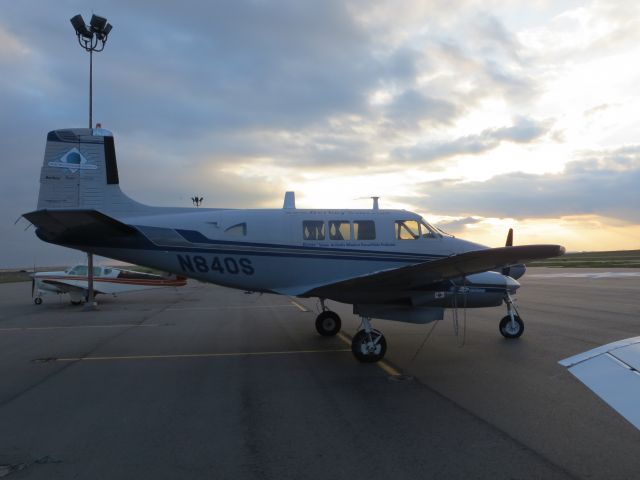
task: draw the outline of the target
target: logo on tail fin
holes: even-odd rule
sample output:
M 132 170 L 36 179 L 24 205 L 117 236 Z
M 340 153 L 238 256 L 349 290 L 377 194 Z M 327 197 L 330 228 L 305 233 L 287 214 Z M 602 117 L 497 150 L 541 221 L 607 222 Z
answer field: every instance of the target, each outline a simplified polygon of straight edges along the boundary
M 74 147 L 62 156 L 59 161 L 54 161 L 48 162 L 49 166 L 69 169 L 73 174 L 79 170 L 93 170 L 97 169 L 97 165 L 89 163 L 87 159 L 80 152 L 78 148 Z

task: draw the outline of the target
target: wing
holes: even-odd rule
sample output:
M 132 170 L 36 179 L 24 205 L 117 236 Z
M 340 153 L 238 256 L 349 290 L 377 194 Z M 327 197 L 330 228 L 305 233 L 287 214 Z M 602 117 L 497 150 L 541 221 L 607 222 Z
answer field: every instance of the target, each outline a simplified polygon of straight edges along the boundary
M 62 293 L 78 292 L 84 295 L 87 291 L 87 287 L 77 285 L 78 281 L 73 281 L 67 282 L 63 280 L 58 280 L 42 279 L 41 282 L 55 287 L 57 289 Z M 101 294 L 105 292 L 103 292 L 97 288 L 94 287 L 94 294 Z
M 330 297 L 329 292 L 342 291 L 365 291 L 369 293 L 375 292 L 404 291 L 421 288 L 445 280 L 501 268 L 506 265 L 521 263 L 531 260 L 553 257 L 562 255 L 565 251 L 564 247 L 557 245 L 526 245 L 478 250 L 455 255 L 441 259 L 373 273 L 314 288 L 304 295 L 309 296 Z
M 634 337 L 605 345 L 560 361 L 559 363 L 567 368 L 577 378 L 638 429 L 640 429 L 640 410 L 638 406 L 640 402 L 640 337 Z

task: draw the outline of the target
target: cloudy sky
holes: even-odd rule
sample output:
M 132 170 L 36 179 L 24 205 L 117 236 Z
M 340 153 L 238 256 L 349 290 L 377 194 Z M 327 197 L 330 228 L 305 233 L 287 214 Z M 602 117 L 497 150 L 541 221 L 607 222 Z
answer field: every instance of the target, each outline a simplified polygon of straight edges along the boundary
M 190 207 L 192 194 L 202 195 L 208 207 L 281 207 L 284 190 L 296 190 L 298 207 L 369 208 L 371 195 L 381 196 L 381 207 L 410 209 L 457 235 L 495 247 L 503 243 L 509 226 L 516 229 L 516 243 L 562 243 L 570 250 L 640 249 L 640 3 L 625 1 L 494 0 L 348 1 L 147 1 L 121 0 L 45 2 L 28 0 L 3 3 L 0 19 L 0 229 L 0 267 L 64 264 L 82 258 L 75 252 L 41 243 L 19 216 L 35 208 L 46 131 L 87 124 L 88 55 L 77 45 L 69 18 L 77 13 L 105 15 L 114 26 L 106 48 L 94 61 L 94 119 L 115 133 L 122 189 L 140 202 Z

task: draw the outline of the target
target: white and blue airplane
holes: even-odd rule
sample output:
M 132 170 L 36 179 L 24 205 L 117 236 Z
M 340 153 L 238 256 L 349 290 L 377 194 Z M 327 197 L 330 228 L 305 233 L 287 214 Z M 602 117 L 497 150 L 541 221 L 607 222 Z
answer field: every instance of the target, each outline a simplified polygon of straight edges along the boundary
M 513 246 L 510 239 L 503 248 L 490 248 L 451 236 L 426 222 L 420 215 L 403 210 L 379 209 L 375 201 L 372 209 L 297 209 L 293 192 L 287 192 L 282 209 L 174 208 L 146 206 L 133 200 L 120 190 L 113 134 L 105 129 L 72 128 L 49 131 L 41 174 L 37 210 L 23 215 L 36 227 L 36 235 L 44 241 L 237 289 L 320 299 L 323 311 L 316 317 L 316 329 L 323 336 L 337 335 L 341 327 L 341 317 L 326 307 L 325 300 L 349 303 L 362 319 L 361 329 L 352 339 L 352 350 L 357 360 L 372 363 L 383 358 L 387 347 L 385 337 L 371 325 L 371 318 L 417 323 L 425 323 L 442 319 L 446 308 L 492 307 L 506 304 L 508 314 L 499 322 L 499 331 L 505 338 L 519 338 L 525 326 L 511 298 L 520 285 L 517 280 L 526 271 L 522 262 L 562 255 L 565 249 L 558 245 Z

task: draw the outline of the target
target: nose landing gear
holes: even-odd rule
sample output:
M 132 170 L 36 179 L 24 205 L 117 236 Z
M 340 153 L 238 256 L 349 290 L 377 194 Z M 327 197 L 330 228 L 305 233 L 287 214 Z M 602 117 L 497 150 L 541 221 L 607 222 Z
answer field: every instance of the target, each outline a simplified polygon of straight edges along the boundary
M 507 311 L 508 315 L 501 320 L 499 324 L 499 331 L 505 338 L 510 339 L 518 338 L 524 333 L 524 323 L 519 314 L 509 293 L 507 292 L 504 299 L 507 306 Z

